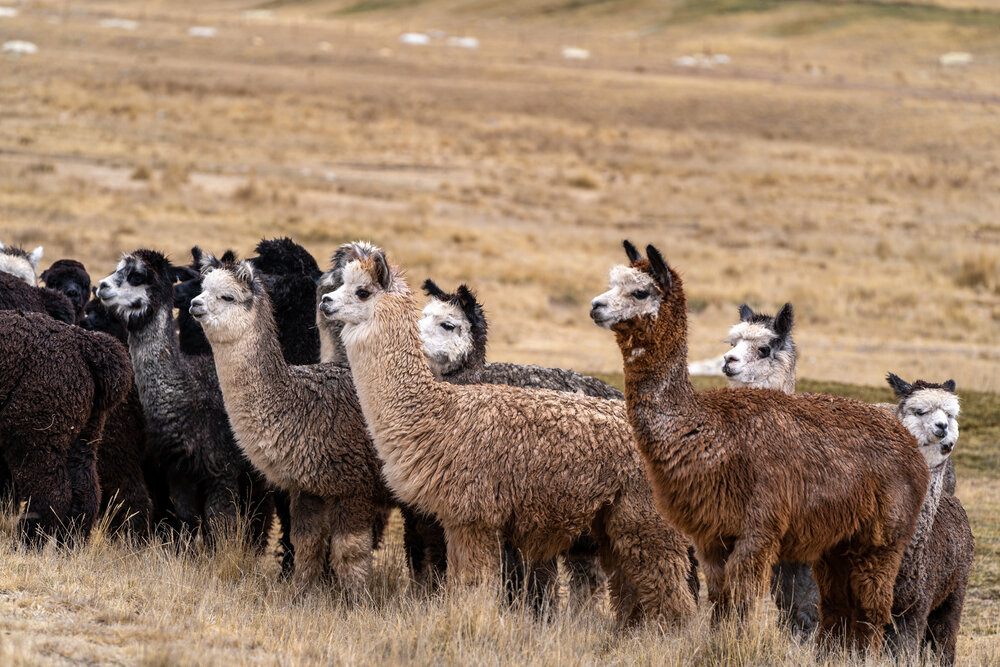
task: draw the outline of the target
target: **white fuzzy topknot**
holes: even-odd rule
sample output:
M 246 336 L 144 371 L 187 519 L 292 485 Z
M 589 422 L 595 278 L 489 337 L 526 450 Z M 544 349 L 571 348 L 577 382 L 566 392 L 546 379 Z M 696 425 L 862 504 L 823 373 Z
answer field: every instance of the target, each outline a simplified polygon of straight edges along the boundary
M 618 323 L 645 316 L 657 317 L 662 300 L 659 289 L 654 279 L 643 271 L 624 265 L 617 265 L 611 269 L 609 281 L 610 289 L 592 300 L 592 316 L 599 325 L 608 328 Z M 648 292 L 648 296 L 641 299 L 635 296 L 636 292 Z

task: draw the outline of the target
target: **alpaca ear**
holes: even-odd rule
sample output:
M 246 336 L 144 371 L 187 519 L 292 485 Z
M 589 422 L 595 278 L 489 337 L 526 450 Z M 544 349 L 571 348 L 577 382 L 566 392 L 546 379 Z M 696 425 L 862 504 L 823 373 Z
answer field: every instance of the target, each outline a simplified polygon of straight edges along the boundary
M 672 278 L 669 267 L 658 250 L 653 245 L 647 245 L 647 255 L 653 277 L 659 284 L 664 292 L 667 293 L 672 289 Z
M 786 303 L 779 311 L 775 318 L 774 324 L 776 333 L 782 338 L 786 338 L 790 333 L 793 325 L 794 313 L 791 303 Z
M 897 398 L 902 398 L 908 395 L 912 392 L 912 386 L 893 373 L 889 373 L 886 378 L 889 385 L 893 390 Z
M 206 251 L 202 255 L 199 262 L 199 266 L 202 274 L 203 275 L 212 269 L 219 268 L 223 265 L 222 264 L 219 259 L 215 257 L 212 253 Z
M 623 246 L 630 263 L 630 264 L 634 264 L 642 258 L 641 254 L 631 242 L 626 239 L 623 242 Z
M 474 320 L 475 315 L 475 311 L 478 305 L 475 294 L 469 289 L 467 285 L 463 284 L 457 288 L 457 296 L 462 308 L 470 322 Z
M 739 308 L 739 314 L 741 322 L 747 322 L 751 320 L 755 315 L 752 309 L 746 304 L 742 304 Z
M 33 269 L 37 269 L 38 266 L 43 256 L 43 247 L 38 245 L 28 256 L 28 260 Z
M 221 258 L 221 262 L 224 264 L 234 264 L 237 260 L 237 256 L 235 252 L 231 249 L 227 249 L 224 253 Z
M 956 390 L 956 382 L 952 379 L 950 379 L 943 383 L 942 387 L 946 390 L 954 394 Z
M 254 270 L 250 260 L 243 260 L 238 263 L 236 267 L 235 276 L 247 285 L 252 286 L 254 279 Z
M 51 266 L 50 269 L 45 269 L 40 276 L 40 280 L 43 282 L 47 283 L 48 278 L 51 274 Z
M 170 265 L 167 272 L 169 279 L 174 283 L 182 282 L 198 278 L 200 274 L 189 267 L 185 266 L 176 266 Z
M 203 250 L 198 246 L 193 246 L 190 251 L 192 256 L 193 261 L 192 264 L 196 266 L 200 266 L 203 255 Z
M 391 282 L 391 273 L 385 255 L 380 251 L 373 256 L 375 271 L 375 276 L 379 284 L 384 290 L 388 290 Z
M 444 300 L 447 298 L 447 294 L 429 278 L 423 282 L 422 287 L 427 296 L 440 300 Z

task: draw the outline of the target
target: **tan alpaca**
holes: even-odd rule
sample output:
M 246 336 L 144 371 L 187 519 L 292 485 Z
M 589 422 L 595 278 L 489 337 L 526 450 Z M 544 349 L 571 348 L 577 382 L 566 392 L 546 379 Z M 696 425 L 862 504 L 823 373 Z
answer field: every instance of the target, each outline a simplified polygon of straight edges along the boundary
M 269 298 L 248 262 L 224 265 L 207 256 L 201 294 L 192 301 L 191 312 L 201 324 L 211 345 L 226 409 L 239 445 L 250 461 L 274 485 L 291 493 L 291 537 L 295 550 L 295 581 L 300 589 L 316 582 L 325 569 L 327 556 L 341 586 L 355 597 L 364 591 L 370 571 L 373 540 L 384 524 L 393 501 L 380 475 L 380 464 L 368 436 L 347 368 L 334 365 L 288 366 L 284 361 Z
M 620 620 L 634 621 L 644 617 L 682 619 L 692 615 L 696 604 L 688 586 L 687 541 L 658 515 L 621 403 L 550 390 L 534 390 L 498 385 L 455 385 L 436 381 L 424 357 L 413 296 L 402 275 L 389 268 L 382 251 L 374 249 L 344 266 L 342 287 L 323 296 L 320 307 L 326 316 L 345 323 L 341 335 L 368 426 L 381 459 L 388 484 L 400 498 L 439 518 L 447 537 L 449 582 L 496 582 L 500 569 L 500 545 L 507 539 L 531 562 L 547 561 L 566 549 L 588 528 L 599 543 L 601 564 L 609 574 L 612 599 Z
M 695 392 L 688 377 L 686 307 L 682 281 L 651 245 L 646 260 L 626 241 L 630 265 L 611 269 L 611 290 L 593 300 L 591 314 L 595 322 L 612 330 L 623 353 L 627 410 L 657 498 L 658 507 L 671 522 L 694 539 L 706 577 L 710 598 L 721 612 L 745 612 L 756 595 L 762 594 L 776 560 L 812 562 L 820 594 L 820 638 L 877 650 L 890 615 L 894 583 L 904 550 L 911 537 L 928 482 L 928 472 L 911 434 L 887 412 L 856 400 L 824 395 L 788 395 L 777 391 L 745 388 Z

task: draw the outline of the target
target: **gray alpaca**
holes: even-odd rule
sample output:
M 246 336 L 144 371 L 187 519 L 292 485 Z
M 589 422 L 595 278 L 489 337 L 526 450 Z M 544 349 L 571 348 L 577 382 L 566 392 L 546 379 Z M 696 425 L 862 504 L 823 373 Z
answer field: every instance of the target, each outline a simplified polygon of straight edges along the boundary
M 263 547 L 270 521 L 270 499 L 261 476 L 254 471 L 237 446 L 228 421 L 212 357 L 191 356 L 180 353 L 173 314 L 173 294 L 174 268 L 160 252 L 141 249 L 124 256 L 113 273 L 99 282 L 97 297 L 124 322 L 128 331 L 129 350 L 141 402 L 146 416 L 151 452 L 166 480 L 180 527 L 186 531 L 197 530 L 199 523 L 206 541 L 211 542 L 218 531 L 226 525 L 232 526 L 241 515 L 248 520 L 247 539 L 255 545 Z
M 943 664 L 952 665 L 955 660 L 957 638 L 974 552 L 974 539 L 962 504 L 946 489 L 950 458 L 958 437 L 959 402 L 953 380 L 938 385 L 919 380 L 911 384 L 890 373 L 887 380 L 899 400 L 897 416 L 916 438 L 932 475 L 920 512 L 915 532 L 905 552 L 895 584 L 892 612 L 893 625 L 886 629 L 886 641 L 897 657 L 918 661 L 920 650 L 925 646 L 937 653 Z

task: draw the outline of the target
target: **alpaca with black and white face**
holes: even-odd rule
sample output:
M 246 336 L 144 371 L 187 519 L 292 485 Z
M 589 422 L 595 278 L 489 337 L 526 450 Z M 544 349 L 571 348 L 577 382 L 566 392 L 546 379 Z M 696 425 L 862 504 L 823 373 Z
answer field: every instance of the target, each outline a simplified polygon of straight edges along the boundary
M 795 380 L 796 346 L 791 337 L 793 322 L 793 311 L 791 303 L 786 303 L 774 316 L 754 312 L 746 303 L 740 307 L 740 321 L 729 330 L 728 343 L 732 348 L 724 356 L 723 371 L 732 387 L 742 387 L 769 388 L 790 393 L 794 392 Z
M 33 286 L 37 286 L 37 269 L 44 253 L 41 245 L 37 247 L 29 253 L 17 246 L 6 246 L 0 242 L 0 272 L 8 273 Z
M 151 251 L 140 249 L 133 253 L 125 255 L 119 262 L 114 272 L 98 282 L 96 295 L 109 310 L 119 317 L 130 331 L 141 328 L 158 309 L 165 303 L 172 305 L 172 279 L 158 280 L 161 272 L 165 273 L 170 265 L 163 256 Z
M 460 286 L 454 299 L 448 297 L 433 281 L 426 280 L 423 287 L 431 297 L 423 309 L 419 326 L 425 354 L 432 369 L 437 377 L 449 375 L 467 364 L 476 347 L 474 336 L 475 325 L 480 322 L 483 332 L 483 345 L 485 349 L 485 319 L 474 297 L 465 285 Z
M 929 468 L 933 470 L 946 462 L 954 448 L 959 435 L 958 417 L 960 413 L 960 404 L 954 380 L 949 380 L 941 384 L 930 383 L 919 379 L 911 384 L 906 382 L 891 372 L 887 377 L 887 381 L 899 401 L 896 411 L 897 416 L 906 428 L 915 436 Z

